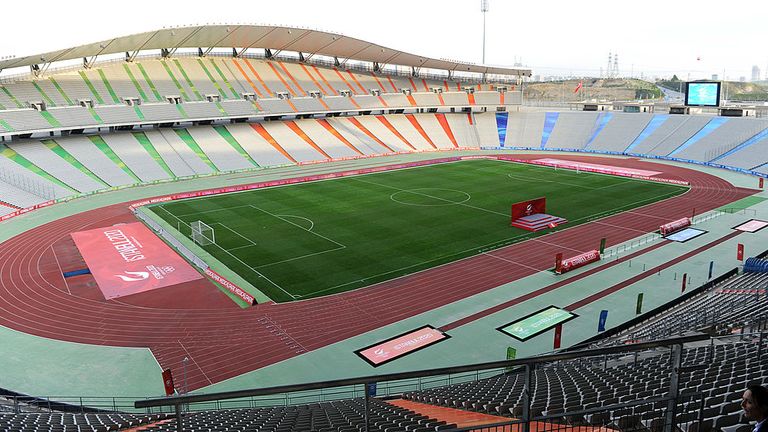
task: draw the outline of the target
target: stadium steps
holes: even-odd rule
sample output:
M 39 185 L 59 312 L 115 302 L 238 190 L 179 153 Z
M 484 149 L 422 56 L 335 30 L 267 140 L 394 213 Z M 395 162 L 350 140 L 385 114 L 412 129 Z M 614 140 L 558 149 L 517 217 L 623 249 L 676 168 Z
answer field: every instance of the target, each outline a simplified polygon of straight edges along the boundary
M 265 61 L 268 67 L 271 69 L 273 73 L 292 96 L 296 97 L 298 95 L 295 89 L 290 85 L 288 83 L 283 76 L 274 65 L 274 62 L 269 61 Z
M 182 117 L 183 118 L 189 118 L 189 116 L 182 106 L 182 104 L 175 104 L 176 109 L 177 109 Z
M 90 177 L 91 178 L 98 183 L 104 186 L 104 188 L 110 187 L 107 183 L 81 163 L 53 139 L 41 140 L 42 145 L 43 144 L 60 157 L 71 165 Z
M 134 105 L 134 110 L 137 116 L 140 120 L 145 120 L 145 117 L 143 113 L 138 105 Z
M 78 71 L 79 76 L 82 78 L 91 93 L 99 104 L 103 104 L 105 103 L 102 97 L 98 92 L 91 81 L 86 75 L 84 71 Z
M 142 183 L 142 181 L 122 160 L 111 148 L 104 140 L 101 136 L 88 136 L 89 140 L 106 156 L 117 166 L 137 183 Z
M 105 74 L 103 70 L 104 69 L 98 69 L 97 71 L 103 83 L 115 104 L 120 104 L 121 102 L 110 83 Z
M 451 408 L 432 405 L 401 399 L 387 400 L 389 404 L 413 411 L 422 415 L 435 419 L 444 424 L 452 424 L 459 428 L 471 427 L 506 422 L 510 420 L 509 418 L 491 415 Z
M 428 135 L 416 117 L 412 114 L 406 114 L 405 116 L 418 132 L 430 145 L 433 149 L 437 150 L 437 147 L 430 137 Z
M 56 106 L 56 104 L 39 85 L 37 82 L 33 81 L 32 80 L 32 84 L 41 95 L 45 101 L 48 106 Z
M 226 140 L 241 156 L 249 162 L 256 167 L 261 166 L 254 160 L 251 157 L 240 144 L 232 135 L 229 131 L 225 126 L 214 126 L 214 130 L 216 130 L 220 136 Z
M 197 58 L 197 62 L 208 78 L 217 90 L 222 97 L 226 100 L 230 99 L 229 98 L 226 92 L 214 78 L 209 69 L 205 65 L 201 58 Z
M 89 112 L 96 122 L 102 124 L 104 123 L 103 120 L 98 114 L 95 110 L 94 108 L 90 107 L 88 109 Z
M 248 83 L 252 89 L 258 97 L 263 97 L 263 95 L 256 84 L 254 83 L 242 67 L 242 65 L 234 59 L 233 58 L 233 62 L 238 70 Z
M 156 87 L 141 63 L 136 63 L 136 65 L 147 84 L 152 91 L 157 101 L 164 101 L 160 94 Z
M 327 153 L 305 133 L 295 122 L 290 120 L 283 121 L 288 127 L 291 130 L 300 138 L 311 147 L 319 153 L 329 160 L 334 159 Z
M 361 156 L 366 155 L 356 147 L 348 140 L 337 130 L 329 123 L 327 119 L 317 119 L 317 122 L 330 133 L 349 148 L 351 150 L 355 152 Z
M 174 63 L 181 73 L 187 84 L 197 98 L 200 101 L 204 100 L 203 96 L 199 92 L 196 87 L 193 81 L 189 77 L 186 71 L 183 67 L 181 63 L 178 59 L 173 59 Z
M 63 89 L 60 84 L 56 81 L 54 77 L 49 77 L 49 79 L 53 85 L 61 95 L 67 103 L 67 104 L 71 106 L 74 105 L 74 104 L 70 98 Z
M 163 60 L 159 61 L 164 68 L 174 84 L 179 91 L 183 100 L 188 102 L 192 100 L 191 99 L 183 87 L 174 74 L 167 62 Z M 184 115 L 185 119 L 188 116 Z
M 10 98 L 13 103 L 15 103 L 17 108 L 24 108 L 24 105 L 20 102 L 18 100 L 10 91 L 7 87 L 4 86 L 0 86 L 0 89 Z M 7 109 L 4 106 L 3 109 Z
M 213 58 L 210 58 L 209 61 L 221 79 L 226 85 L 232 94 L 234 99 L 239 99 L 240 96 L 233 86 L 229 80 L 224 74 L 220 68 L 216 63 Z M 230 68 L 226 62 L 222 62 L 227 69 L 231 76 L 235 77 L 236 76 Z
M 220 102 L 215 102 L 215 104 L 220 113 L 224 116 L 229 116 L 229 115 Z
M 283 62 L 277 62 L 281 68 L 291 81 L 294 85 L 301 93 L 302 96 L 308 96 L 308 93 L 302 88 L 300 84 L 293 75 L 292 75 Z
M 511 226 L 534 232 L 549 228 L 553 228 L 559 225 L 567 223 L 566 219 L 559 217 L 541 213 L 539 213 L 517 219 L 511 222 Z
M 39 111 L 40 114 L 51 126 L 56 127 L 62 127 L 61 123 L 49 112 L 47 111 Z
M 160 155 L 156 148 L 152 144 L 144 132 L 133 132 L 132 134 L 147 152 L 164 171 L 168 174 L 170 178 L 177 178 L 173 172 Z
M 73 194 L 80 193 L 77 191 L 39 167 L 12 149 L 4 145 L 0 144 L 0 155 L 20 165 L 31 172 L 69 191 Z
M 146 94 L 133 73 L 126 62 L 123 65 L 124 70 L 138 92 L 143 102 L 149 102 Z
M 726 152 L 708 161 L 711 162 L 715 162 L 721 159 L 743 150 L 752 145 L 764 139 L 768 138 L 768 129 L 764 129 L 742 143 L 733 148 Z
M 437 118 L 438 122 L 444 131 L 455 148 L 459 147 L 458 143 L 455 137 L 448 121 L 443 113 L 435 114 L 436 118 Z
M 214 171 L 216 172 L 220 171 L 201 148 L 191 135 L 186 129 L 178 129 L 174 131 L 196 155 L 204 162 Z

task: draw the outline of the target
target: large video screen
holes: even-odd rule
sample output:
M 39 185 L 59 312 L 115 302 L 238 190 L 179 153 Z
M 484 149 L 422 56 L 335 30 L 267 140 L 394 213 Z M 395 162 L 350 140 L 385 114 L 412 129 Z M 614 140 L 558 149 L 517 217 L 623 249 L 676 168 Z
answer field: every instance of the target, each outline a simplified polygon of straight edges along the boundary
M 500 331 L 521 341 L 524 341 L 542 333 L 558 325 L 577 317 L 576 314 L 554 306 L 550 306 L 541 310 L 531 314 L 513 322 L 497 328 Z
M 686 82 L 685 105 L 688 106 L 707 106 L 716 107 L 720 105 L 720 96 L 721 82 Z

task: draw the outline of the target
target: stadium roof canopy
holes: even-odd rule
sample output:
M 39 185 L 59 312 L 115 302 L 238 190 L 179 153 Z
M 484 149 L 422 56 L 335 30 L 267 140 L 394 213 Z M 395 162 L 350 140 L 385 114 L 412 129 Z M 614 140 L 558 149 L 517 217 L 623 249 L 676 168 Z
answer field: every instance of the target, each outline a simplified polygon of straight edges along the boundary
M 522 76 L 530 76 L 532 70 L 525 68 L 512 68 L 482 65 L 431 58 L 388 48 L 369 42 L 338 34 L 315 30 L 278 26 L 248 25 L 229 25 L 223 24 L 170 28 L 130 35 L 65 49 L 22 57 L 0 60 L 0 70 L 51 63 L 82 58 L 88 58 L 125 52 L 134 55 L 140 51 L 166 49 L 172 52 L 180 48 L 211 48 L 268 49 L 276 51 L 302 52 L 305 56 L 319 55 L 360 61 L 375 62 L 381 65 L 396 65 L 461 72 Z

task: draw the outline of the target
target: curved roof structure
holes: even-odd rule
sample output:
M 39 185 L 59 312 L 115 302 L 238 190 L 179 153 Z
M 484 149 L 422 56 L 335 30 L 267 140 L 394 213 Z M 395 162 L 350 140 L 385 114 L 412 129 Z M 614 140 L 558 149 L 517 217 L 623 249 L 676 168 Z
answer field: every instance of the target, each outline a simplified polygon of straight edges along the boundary
M 462 72 L 523 76 L 530 76 L 532 70 L 525 68 L 512 68 L 482 65 L 430 58 L 385 47 L 358 39 L 338 34 L 315 30 L 278 26 L 248 25 L 229 25 L 223 24 L 172 28 L 164 29 L 125 36 L 60 50 L 0 61 L 0 70 L 117 53 L 164 49 L 225 47 L 246 49 L 261 48 L 279 51 L 289 51 L 379 63 L 383 65 L 397 65 Z

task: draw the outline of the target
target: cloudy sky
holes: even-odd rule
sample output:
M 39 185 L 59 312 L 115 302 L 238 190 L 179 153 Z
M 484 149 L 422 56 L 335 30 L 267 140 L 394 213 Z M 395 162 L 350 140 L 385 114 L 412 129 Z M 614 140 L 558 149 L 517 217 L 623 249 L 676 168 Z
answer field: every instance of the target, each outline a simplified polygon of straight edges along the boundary
M 759 67 L 763 79 L 768 68 L 768 1 L 740 0 L 729 3 L 729 13 L 723 14 L 723 3 L 709 0 L 645 0 L 640 2 L 620 0 L 559 0 L 537 1 L 490 0 L 490 10 L 486 16 L 486 64 L 510 66 L 518 62 L 533 69 L 534 75 L 578 75 L 599 76 L 607 66 L 609 53 L 617 53 L 620 74 L 646 77 L 678 75 L 682 79 L 708 78 L 715 73 L 736 81 L 743 76 L 750 81 L 753 64 Z M 480 11 L 480 0 L 395 0 L 373 1 L 313 0 L 258 0 L 242 1 L 220 0 L 202 8 L 202 2 L 166 0 L 97 1 L 93 0 L 25 1 L 11 0 L 3 2 L 3 26 L 0 41 L 0 57 L 8 55 L 24 56 L 170 26 L 221 23 L 277 24 L 312 28 L 340 33 L 389 47 L 436 58 L 448 58 L 478 63 L 482 60 L 483 15 Z

